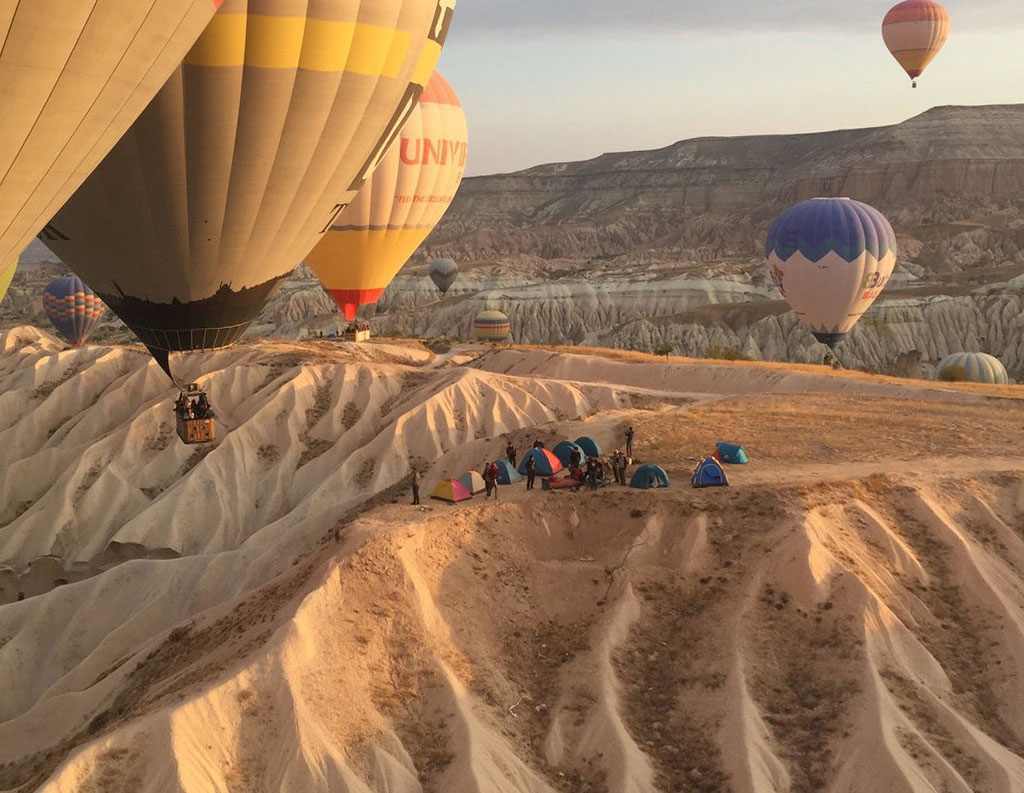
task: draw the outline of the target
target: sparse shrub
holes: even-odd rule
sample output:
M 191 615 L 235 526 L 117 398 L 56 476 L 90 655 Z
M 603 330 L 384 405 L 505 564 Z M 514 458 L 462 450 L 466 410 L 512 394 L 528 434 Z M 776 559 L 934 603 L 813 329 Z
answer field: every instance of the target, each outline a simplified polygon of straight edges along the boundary
M 672 354 L 674 350 L 673 346 L 667 343 L 661 343 L 654 348 L 654 354 L 659 356 L 668 357 Z
M 730 347 L 715 345 L 711 345 L 708 349 L 705 357 L 711 359 L 729 361 L 744 361 L 751 359 L 744 355 L 741 351 L 734 347 Z

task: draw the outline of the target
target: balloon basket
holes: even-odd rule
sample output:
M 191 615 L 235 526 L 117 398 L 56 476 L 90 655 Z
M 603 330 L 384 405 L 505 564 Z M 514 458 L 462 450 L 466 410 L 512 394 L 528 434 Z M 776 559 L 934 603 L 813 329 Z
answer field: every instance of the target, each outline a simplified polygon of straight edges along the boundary
M 185 391 L 181 393 L 175 406 L 177 433 L 181 441 L 187 445 L 195 445 L 211 443 L 216 439 L 215 417 L 205 393 L 198 385 L 193 383 L 188 385 Z
M 179 419 L 177 421 L 177 433 L 182 442 L 187 445 L 197 445 L 210 443 L 216 440 L 215 423 L 213 419 Z

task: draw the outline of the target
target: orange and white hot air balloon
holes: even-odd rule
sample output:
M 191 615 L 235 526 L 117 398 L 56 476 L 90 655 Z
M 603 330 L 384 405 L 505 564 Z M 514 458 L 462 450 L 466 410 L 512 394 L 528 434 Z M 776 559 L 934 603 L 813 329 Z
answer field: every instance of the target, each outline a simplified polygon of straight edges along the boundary
M 892 54 L 913 81 L 913 88 L 917 85 L 916 80 L 941 50 L 949 37 L 951 23 L 949 13 L 943 5 L 935 0 L 904 0 L 890 10 L 883 21 L 882 30 L 885 43 Z
M 468 134 L 466 118 L 458 98 L 446 80 L 435 71 L 414 111 L 396 142 L 361 189 L 355 201 L 336 217 L 327 233 L 306 260 L 349 321 L 354 320 L 359 306 L 375 304 L 391 281 L 439 222 L 451 204 L 462 180 L 467 156 Z

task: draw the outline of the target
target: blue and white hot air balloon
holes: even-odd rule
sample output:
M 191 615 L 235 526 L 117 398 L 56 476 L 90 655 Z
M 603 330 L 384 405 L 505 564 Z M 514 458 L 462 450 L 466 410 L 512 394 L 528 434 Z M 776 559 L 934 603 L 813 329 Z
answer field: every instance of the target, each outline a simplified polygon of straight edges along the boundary
M 773 281 L 800 319 L 811 331 L 817 340 L 833 349 L 852 329 L 881 293 L 891 277 L 897 258 L 897 246 L 895 234 L 888 220 L 877 210 L 866 204 L 846 198 L 817 198 L 802 202 L 790 208 L 775 222 L 769 232 L 766 255 Z

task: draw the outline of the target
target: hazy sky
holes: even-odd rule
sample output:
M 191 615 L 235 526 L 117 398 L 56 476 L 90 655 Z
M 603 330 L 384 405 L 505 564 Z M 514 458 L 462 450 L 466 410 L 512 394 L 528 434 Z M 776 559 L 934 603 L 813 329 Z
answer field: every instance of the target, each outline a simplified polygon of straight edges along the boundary
M 461 0 L 440 67 L 461 97 L 470 117 L 470 174 L 510 171 L 544 162 L 585 159 L 607 151 L 654 148 L 696 136 L 808 131 L 879 125 L 900 122 L 935 105 L 1024 102 L 1024 0 L 945 0 L 953 18 L 953 36 L 915 90 L 881 42 L 880 23 L 892 0 L 517 0 Z

